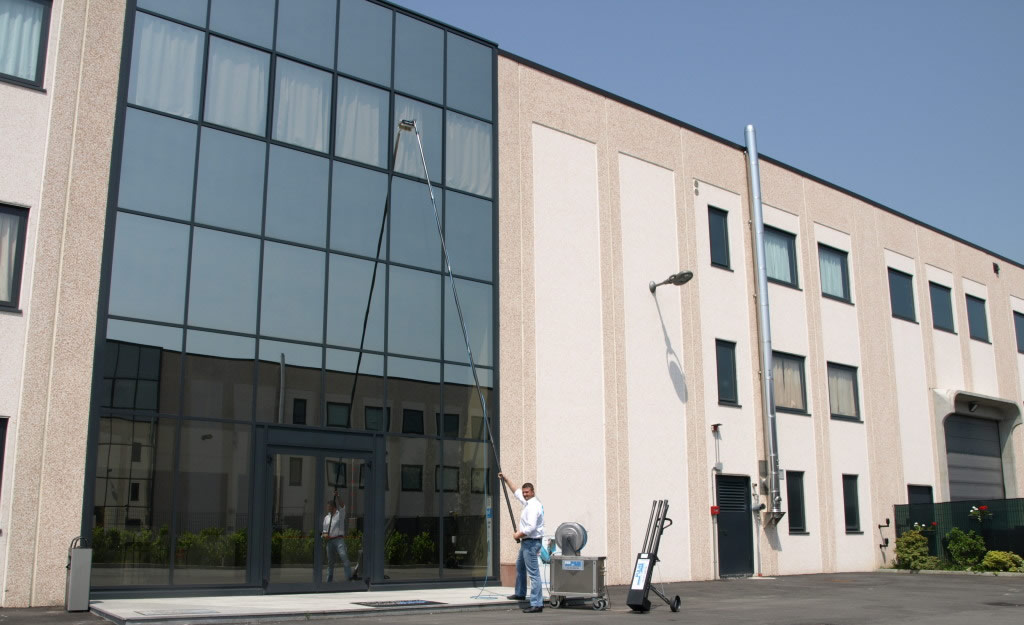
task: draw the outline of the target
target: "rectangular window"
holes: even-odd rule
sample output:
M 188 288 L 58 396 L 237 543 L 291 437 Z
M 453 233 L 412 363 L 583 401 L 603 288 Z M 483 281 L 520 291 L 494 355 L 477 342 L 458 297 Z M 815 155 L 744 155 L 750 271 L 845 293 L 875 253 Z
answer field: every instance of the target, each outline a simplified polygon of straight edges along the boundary
M 1024 353 L 1024 314 L 1015 311 L 1013 315 L 1015 327 L 1017 350 L 1020 353 Z
M 130 496 L 129 494 L 130 501 L 134 502 L 139 501 L 140 495 L 140 482 L 132 482 L 130 485 Z
M 403 416 L 402 433 L 413 434 L 424 434 L 423 410 L 403 409 Z
M 716 350 L 718 385 L 718 402 L 726 404 L 738 404 L 735 352 L 735 343 L 716 339 Z
M 806 401 L 804 367 L 804 357 L 777 352 L 773 352 L 773 391 L 776 409 L 786 412 L 806 413 Z
M 289 486 L 302 486 L 303 459 L 301 457 L 291 457 L 289 460 Z
M 0 204 L 0 309 L 18 309 L 20 296 L 20 289 L 23 266 L 28 210 Z
M 51 5 L 51 0 L 0 0 L 0 71 L 0 78 L 23 84 L 42 87 Z
M 292 420 L 293 424 L 306 424 L 307 404 L 306 399 L 300 398 L 294 398 L 293 401 Z
M 327 402 L 327 420 L 326 425 L 333 427 L 350 427 L 350 404 L 344 403 Z
M 422 477 L 423 467 L 420 465 L 411 465 L 403 464 L 401 467 L 401 491 L 422 491 Z
M 848 269 L 847 252 L 836 249 L 819 243 L 818 249 L 819 257 L 819 271 L 823 296 L 832 298 L 847 302 L 851 301 Z
M 443 475 L 441 466 L 435 466 L 435 493 L 441 490 L 443 479 L 443 488 L 444 492 L 457 492 L 459 479 L 459 467 L 443 466 Z
M 844 475 L 842 477 L 844 504 L 845 525 L 847 533 L 860 531 L 858 487 L 857 485 L 858 479 L 857 475 Z
M 798 287 L 797 264 L 796 258 L 795 235 L 790 233 L 767 226 L 764 227 L 764 238 L 767 278 L 772 281 L 794 287 Z
M 955 333 L 952 305 L 951 302 L 951 288 L 933 282 L 929 282 L 929 290 L 933 321 L 933 328 Z
M 827 363 L 830 413 L 832 418 L 860 420 L 857 377 L 857 368 L 833 363 Z
M 365 430 L 382 431 L 390 431 L 390 409 L 385 410 L 383 407 L 364 407 Z
M 908 505 L 931 505 L 933 502 L 933 492 L 931 486 L 921 485 L 908 485 Z
M 892 316 L 898 318 L 910 321 L 916 321 L 913 288 L 913 277 L 909 274 L 890 268 L 888 274 Z
M 789 533 L 806 533 L 804 494 L 803 478 L 804 473 L 800 471 L 786 471 L 787 496 Z
M 131 462 L 141 462 L 142 458 L 142 444 L 138 442 L 133 442 L 131 448 Z
M 969 329 L 970 338 L 981 341 L 989 342 L 989 337 L 987 325 L 987 317 L 985 307 L 985 300 L 967 294 L 966 300 Z
M 435 424 L 438 435 L 447 438 L 458 438 L 459 434 L 460 418 L 458 413 L 445 413 L 442 422 L 440 413 L 435 413 Z
M 717 208 L 709 206 L 708 211 L 709 232 L 711 259 L 711 264 L 715 266 L 726 268 L 730 268 L 730 254 L 729 252 L 727 212 Z

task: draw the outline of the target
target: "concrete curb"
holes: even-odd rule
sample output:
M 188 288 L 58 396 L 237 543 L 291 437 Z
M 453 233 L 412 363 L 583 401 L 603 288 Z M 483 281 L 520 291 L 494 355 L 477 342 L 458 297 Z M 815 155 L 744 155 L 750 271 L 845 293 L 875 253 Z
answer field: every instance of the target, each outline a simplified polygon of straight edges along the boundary
M 971 576 L 997 576 L 1024 577 L 1024 572 L 1000 572 L 966 571 L 942 570 L 918 570 L 896 569 L 877 569 L 876 572 L 885 573 L 915 575 L 919 574 L 928 575 L 948 575 Z

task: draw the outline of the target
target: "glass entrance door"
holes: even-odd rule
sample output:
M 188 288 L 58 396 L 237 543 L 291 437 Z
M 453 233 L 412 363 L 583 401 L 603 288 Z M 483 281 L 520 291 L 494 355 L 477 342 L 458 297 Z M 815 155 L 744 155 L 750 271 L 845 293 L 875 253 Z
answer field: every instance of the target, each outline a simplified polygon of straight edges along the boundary
M 268 454 L 270 484 L 268 494 L 270 554 L 266 578 L 270 592 L 292 592 L 366 589 L 365 579 L 368 573 L 363 556 L 363 545 L 367 530 L 366 485 L 369 479 L 370 464 L 365 457 L 324 450 L 270 448 Z

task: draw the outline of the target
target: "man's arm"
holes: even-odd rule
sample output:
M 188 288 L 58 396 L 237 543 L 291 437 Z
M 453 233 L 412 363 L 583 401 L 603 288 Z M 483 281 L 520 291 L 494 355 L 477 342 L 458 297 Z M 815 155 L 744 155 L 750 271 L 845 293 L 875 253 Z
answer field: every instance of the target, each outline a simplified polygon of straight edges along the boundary
M 502 473 L 498 473 L 498 477 L 507 485 L 509 489 L 515 492 L 519 490 L 517 486 L 511 481 Z

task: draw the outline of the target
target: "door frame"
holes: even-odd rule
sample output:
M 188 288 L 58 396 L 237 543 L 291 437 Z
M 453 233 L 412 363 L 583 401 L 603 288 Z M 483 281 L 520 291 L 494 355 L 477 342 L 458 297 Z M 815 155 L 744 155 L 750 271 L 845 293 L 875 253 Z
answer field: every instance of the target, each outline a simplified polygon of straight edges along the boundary
M 753 519 L 752 493 L 751 489 L 752 481 L 749 475 L 723 474 L 719 473 L 715 475 L 714 488 L 715 504 L 720 507 L 719 494 L 719 480 L 724 479 L 744 480 L 744 496 L 745 508 L 744 512 L 747 520 L 747 537 L 750 547 L 750 573 L 730 573 L 723 575 L 721 571 L 722 567 L 722 537 L 720 523 L 722 513 L 720 510 L 715 522 L 716 537 L 715 552 L 715 559 L 717 563 L 716 571 L 718 578 L 725 578 L 748 577 L 753 576 L 755 572 L 755 553 L 754 536 L 755 526 Z M 735 513 L 739 511 L 729 511 Z

